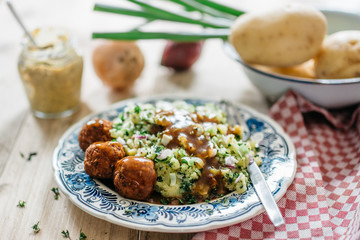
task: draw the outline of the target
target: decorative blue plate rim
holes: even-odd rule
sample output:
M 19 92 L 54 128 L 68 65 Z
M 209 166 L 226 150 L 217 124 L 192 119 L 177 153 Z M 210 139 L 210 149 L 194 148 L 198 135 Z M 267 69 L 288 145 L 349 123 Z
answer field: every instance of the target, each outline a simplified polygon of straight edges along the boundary
M 128 103 L 139 102 L 174 101 L 180 100 L 195 104 L 203 104 L 209 102 L 219 102 L 213 98 L 176 97 L 172 96 L 157 96 L 155 97 L 135 98 L 122 101 L 111 105 L 107 110 L 87 116 L 68 129 L 60 139 L 53 155 L 53 167 L 56 181 L 62 193 L 70 199 L 74 204 L 87 213 L 115 224 L 134 229 L 146 231 L 167 232 L 198 232 L 232 225 L 249 219 L 263 212 L 263 207 L 251 185 L 245 194 L 231 193 L 219 199 L 208 202 L 188 205 L 161 205 L 127 199 L 122 197 L 101 182 L 88 176 L 83 169 L 83 152 L 78 146 L 77 136 L 83 124 L 95 117 L 112 120 Z M 252 137 L 259 141 L 260 151 L 263 157 L 263 163 L 260 167 L 276 201 L 282 197 L 293 180 L 295 176 L 297 165 L 295 157 L 295 148 L 289 137 L 275 121 L 249 107 L 236 104 L 237 107 L 250 129 Z

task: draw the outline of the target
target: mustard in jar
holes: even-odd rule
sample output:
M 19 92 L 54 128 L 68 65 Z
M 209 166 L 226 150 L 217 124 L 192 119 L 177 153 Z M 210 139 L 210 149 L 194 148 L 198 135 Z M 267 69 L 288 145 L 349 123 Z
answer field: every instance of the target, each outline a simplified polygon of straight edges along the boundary
M 35 116 L 42 118 L 53 118 L 69 116 L 76 111 L 80 103 L 81 81 L 83 69 L 83 59 L 77 52 L 69 35 L 65 30 L 53 27 L 35 29 L 31 34 L 38 46 L 34 46 L 28 39 L 24 39 L 23 48 L 19 56 L 18 67 L 21 78 L 32 110 Z

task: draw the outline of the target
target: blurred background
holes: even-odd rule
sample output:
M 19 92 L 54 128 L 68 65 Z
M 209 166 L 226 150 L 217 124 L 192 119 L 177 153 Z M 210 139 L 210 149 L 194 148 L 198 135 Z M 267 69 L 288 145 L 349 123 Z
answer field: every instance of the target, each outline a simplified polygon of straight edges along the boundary
M 176 74 L 170 73 L 167 69 L 159 67 L 160 60 L 165 41 L 160 40 L 140 41 L 139 44 L 145 56 L 145 68 L 137 82 L 133 93 L 115 93 L 104 86 L 94 73 L 91 62 L 92 49 L 99 40 L 91 40 L 92 31 L 126 31 L 144 22 L 140 18 L 97 12 L 93 11 L 94 2 L 115 5 L 132 5 L 124 0 L 106 0 L 102 1 L 76 0 L 13 0 L 12 2 L 28 29 L 33 29 L 44 26 L 62 26 L 67 28 L 76 36 L 80 51 L 84 57 L 84 66 L 83 85 L 87 85 L 87 90 L 82 93 L 82 99 L 86 99 L 86 104 L 90 107 L 90 111 L 101 110 L 92 108 L 92 102 L 102 103 L 95 106 L 103 106 L 130 96 L 138 96 L 152 92 L 152 94 L 170 92 L 175 89 L 186 92 L 190 88 L 195 88 L 201 93 L 202 84 L 206 84 L 207 79 L 202 79 L 196 72 L 207 71 L 213 71 L 213 79 L 224 79 L 226 75 L 226 67 L 238 68 L 239 80 L 242 75 L 240 68 L 221 51 L 222 45 L 221 40 L 209 40 L 204 47 L 202 55 L 191 71 Z M 10 104 L 2 104 L 0 121 L 13 121 L 6 118 L 6 115 L 21 115 L 29 107 L 17 69 L 17 60 L 21 47 L 20 41 L 23 36 L 23 31 L 14 19 L 6 5 L 4 0 L 0 0 L 0 102 Z M 360 0 L 300 0 L 299 1 L 311 4 L 319 8 L 334 9 L 358 13 L 360 14 Z M 266 8 L 277 3 L 286 2 L 285 0 L 268 0 L 244 1 L 222 0 L 221 3 L 248 11 L 261 8 Z M 155 22 L 148 25 L 144 29 L 180 30 L 183 26 L 173 23 Z M 219 91 L 227 91 L 228 86 L 214 80 L 212 89 L 206 88 L 202 95 L 218 95 Z M 244 93 L 241 99 L 246 103 L 251 103 L 252 95 L 258 93 L 254 88 L 254 92 Z M 237 93 L 236 89 L 241 89 L 241 84 L 249 85 L 248 81 L 239 81 L 239 86 L 234 86 L 235 90 L 228 93 L 233 96 Z M 196 32 L 196 27 L 185 26 L 186 30 L 192 29 Z M 210 58 L 214 61 L 201 62 L 205 58 Z M 206 51 L 217 47 L 220 51 Z M 169 81 L 175 85 L 171 88 L 172 84 L 161 84 Z M 13 102 L 17 102 L 16 108 L 11 107 Z M 264 113 L 267 109 L 258 109 Z M 199 80 L 191 82 L 195 77 Z M 4 91 L 11 94 L 3 95 Z M 164 3 L 159 0 L 160 5 Z

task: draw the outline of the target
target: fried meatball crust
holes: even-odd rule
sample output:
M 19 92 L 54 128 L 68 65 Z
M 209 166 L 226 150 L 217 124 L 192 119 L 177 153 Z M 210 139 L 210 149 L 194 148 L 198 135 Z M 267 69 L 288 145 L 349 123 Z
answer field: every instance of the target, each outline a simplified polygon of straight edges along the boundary
M 157 177 L 154 164 L 152 160 L 146 158 L 133 156 L 127 156 L 116 163 L 114 171 L 113 179 L 115 188 L 118 193 L 123 196 L 127 198 L 138 200 L 145 200 L 150 197 L 154 189 L 156 182 Z
M 95 142 L 103 142 L 112 140 L 111 134 L 110 133 L 110 129 L 112 129 L 112 125 L 111 121 L 106 120 L 102 119 L 93 119 L 84 124 L 79 134 L 78 139 L 79 145 L 82 150 L 85 151 L 90 145 L 91 144 Z
M 85 152 L 84 165 L 84 169 L 87 174 L 92 177 L 96 178 L 111 179 L 113 175 L 114 166 L 117 161 L 121 159 L 125 156 L 125 151 L 120 143 L 111 141 L 105 142 L 96 142 L 92 144 L 87 148 Z

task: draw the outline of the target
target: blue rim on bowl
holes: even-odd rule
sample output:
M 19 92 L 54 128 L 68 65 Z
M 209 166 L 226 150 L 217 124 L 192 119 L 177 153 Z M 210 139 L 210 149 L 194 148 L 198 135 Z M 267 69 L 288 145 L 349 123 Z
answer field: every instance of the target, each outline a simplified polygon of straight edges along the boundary
M 224 42 L 224 48 L 225 52 L 229 57 L 243 65 L 245 67 L 264 76 L 276 78 L 282 80 L 300 83 L 311 84 L 336 85 L 351 84 L 355 84 L 360 83 L 360 78 L 332 79 L 314 79 L 297 77 L 293 76 L 289 77 L 280 74 L 265 72 L 258 69 L 243 61 L 231 44 L 228 42 Z M 360 14 L 357 14 L 348 12 L 340 11 L 325 9 L 320 9 L 322 13 L 326 16 L 328 23 L 328 34 L 343 30 L 360 30 Z
M 257 73 L 266 76 L 282 80 L 301 83 L 310 84 L 322 84 L 329 85 L 356 84 L 360 83 L 360 78 L 356 78 L 336 79 L 312 79 L 308 78 L 294 77 L 295 76 L 288 77 L 285 75 L 276 74 L 268 72 L 262 71 L 250 65 L 243 61 L 234 48 L 229 42 L 224 42 L 224 50 L 227 55 L 231 58 L 243 65 L 244 67 L 248 68 Z

